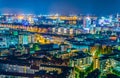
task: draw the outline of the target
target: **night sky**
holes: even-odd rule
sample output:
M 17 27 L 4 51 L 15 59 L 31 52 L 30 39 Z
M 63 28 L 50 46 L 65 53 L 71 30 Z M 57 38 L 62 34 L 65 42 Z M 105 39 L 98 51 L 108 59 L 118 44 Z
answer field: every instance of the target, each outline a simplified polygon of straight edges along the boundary
M 67 14 L 87 14 L 104 15 L 113 14 L 120 13 L 120 0 L 0 0 L 0 13 L 25 13 L 42 14 L 53 14 L 57 13 L 66 15 Z

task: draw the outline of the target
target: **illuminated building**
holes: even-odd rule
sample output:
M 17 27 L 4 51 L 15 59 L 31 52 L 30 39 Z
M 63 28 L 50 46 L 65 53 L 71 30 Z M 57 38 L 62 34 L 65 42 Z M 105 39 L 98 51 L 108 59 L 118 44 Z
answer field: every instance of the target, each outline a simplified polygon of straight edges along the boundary
M 114 17 L 110 16 L 108 17 L 101 17 L 99 20 L 99 25 L 102 26 L 106 26 L 110 27 L 115 26 L 115 24 L 116 20 L 112 18 Z
M 84 21 L 83 24 L 85 28 L 90 28 L 91 24 L 91 18 L 89 17 L 84 17 Z
M 23 43 L 21 44 L 28 44 L 28 37 L 29 36 L 25 35 L 23 37 Z
M 68 28 L 64 28 L 64 34 L 68 34 L 68 30 L 70 30 Z
M 74 33 L 78 34 L 82 33 L 82 30 L 80 29 L 76 29 L 76 32 Z
M 75 78 L 82 78 L 84 75 L 80 72 L 85 72 L 88 67 L 92 65 L 92 58 L 89 54 L 82 52 L 77 52 L 73 54 L 72 55 L 70 60 L 70 64 L 73 68 L 74 66 L 74 74 Z M 83 55 L 84 55 L 84 56 L 83 57 Z M 92 68 L 92 67 L 91 66 L 91 68 Z
M 70 47 L 69 45 L 65 44 L 60 44 L 61 50 L 61 52 L 63 52 L 67 51 Z
M 74 32 L 73 28 L 70 28 L 69 30 L 69 34 L 72 35 L 74 34 Z
M 67 23 L 65 24 L 70 24 L 74 25 L 78 23 L 77 22 L 78 17 L 76 16 L 50 16 L 49 18 L 53 20 L 55 20 L 59 19 L 60 20 L 56 21 L 57 24 L 57 22 L 61 24 Z
M 35 43 L 45 44 L 49 44 L 50 42 L 51 41 L 38 34 L 35 34 L 34 37 L 35 37 L 34 40 Z
M 7 43 L 6 37 L 2 37 L 1 35 L 0 40 L 0 48 L 7 48 L 9 45 Z
M 18 23 L 22 23 L 22 21 L 25 17 L 22 15 L 18 15 L 17 17 Z
M 100 60 L 97 58 L 95 58 L 93 59 L 94 63 L 93 65 L 94 69 L 100 69 Z
M 60 27 L 58 29 L 58 34 L 62 34 L 63 33 L 63 29 L 64 28 Z
M 13 33 L 11 29 L 7 28 L 0 28 L 0 35 L 1 33 L 0 40 L 0 48 L 7 48 L 11 45 L 15 45 L 18 44 L 18 39 L 15 33 L 14 34 L 15 30 Z
M 103 71 L 110 71 L 110 68 L 116 66 L 114 64 L 116 63 L 114 59 L 102 59 L 104 60 L 100 60 L 100 70 Z

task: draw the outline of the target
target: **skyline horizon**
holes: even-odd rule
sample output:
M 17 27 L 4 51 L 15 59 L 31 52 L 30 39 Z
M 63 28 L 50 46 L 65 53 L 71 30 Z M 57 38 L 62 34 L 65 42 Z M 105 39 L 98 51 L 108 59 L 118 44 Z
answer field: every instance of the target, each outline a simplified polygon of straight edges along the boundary
M 115 16 L 120 15 L 120 13 L 108 14 L 103 15 L 89 14 L 90 13 L 85 14 L 81 13 L 77 14 L 67 14 L 53 13 L 36 13 L 38 14 L 27 12 L 29 13 L 22 13 L 24 12 L 19 13 L 21 12 L 15 13 L 1 13 L 0 11 L 0 15 L 53 15 L 57 16 L 55 15 L 64 16 L 109 16 L 113 15 L 111 16 L 117 15 Z

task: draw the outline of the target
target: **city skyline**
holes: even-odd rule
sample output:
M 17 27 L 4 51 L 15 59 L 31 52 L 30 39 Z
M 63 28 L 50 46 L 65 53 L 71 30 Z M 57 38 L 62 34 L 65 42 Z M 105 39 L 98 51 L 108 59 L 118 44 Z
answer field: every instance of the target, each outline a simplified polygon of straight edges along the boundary
M 100 15 L 109 15 L 113 14 L 120 13 L 120 9 L 117 7 L 120 7 L 119 2 L 120 4 L 120 1 L 118 0 L 91 0 L 93 1 L 89 0 L 64 0 L 66 1 L 62 0 L 49 0 L 51 1 L 45 0 L 35 0 L 37 1 L 31 0 L 22 0 L 18 1 L 14 0 L 0 0 L 0 13 L 17 13 L 15 14 L 24 13 L 41 14 L 49 14 L 58 13 L 63 15 L 74 14 L 94 14 L 99 16 Z
M 120 14 L 120 4 L 119 6 L 120 0 L 0 0 L 0 78 L 120 78 Z

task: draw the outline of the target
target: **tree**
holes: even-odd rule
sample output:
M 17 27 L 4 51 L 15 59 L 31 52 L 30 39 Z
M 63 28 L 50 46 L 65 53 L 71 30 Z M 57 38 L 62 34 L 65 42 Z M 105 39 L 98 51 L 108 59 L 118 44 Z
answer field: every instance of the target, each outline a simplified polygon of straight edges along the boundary
M 34 51 L 38 51 L 41 50 L 39 44 L 35 43 L 33 46 Z

